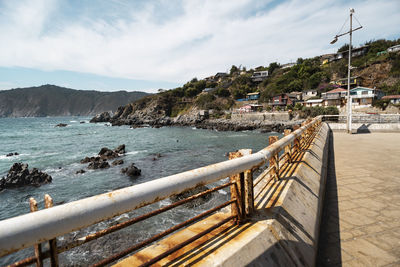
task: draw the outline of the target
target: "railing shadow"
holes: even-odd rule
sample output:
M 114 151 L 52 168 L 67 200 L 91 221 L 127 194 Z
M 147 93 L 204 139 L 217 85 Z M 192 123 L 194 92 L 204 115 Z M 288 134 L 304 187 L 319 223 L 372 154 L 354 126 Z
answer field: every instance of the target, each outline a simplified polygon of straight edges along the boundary
M 328 171 L 326 183 L 325 193 L 319 237 L 316 266 L 342 266 L 341 257 L 341 250 L 340 235 L 339 218 L 338 199 L 337 180 L 335 167 L 334 140 L 332 131 L 330 131 L 328 159 Z

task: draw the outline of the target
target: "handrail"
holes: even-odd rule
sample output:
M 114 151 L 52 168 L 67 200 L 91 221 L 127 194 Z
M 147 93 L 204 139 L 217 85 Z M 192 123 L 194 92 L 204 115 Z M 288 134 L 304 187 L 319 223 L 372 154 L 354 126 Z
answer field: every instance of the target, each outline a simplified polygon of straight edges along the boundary
M 0 221 L 0 257 L 11 253 L 57 237 L 113 217 L 159 201 L 168 197 L 202 185 L 206 185 L 235 174 L 257 167 L 271 159 L 280 151 L 300 137 L 315 124 L 320 122 L 322 117 L 318 116 L 309 123 L 301 127 L 292 133 L 256 153 L 239 158 L 214 164 L 196 169 L 158 179 L 95 196 L 79 200 L 39 211 Z

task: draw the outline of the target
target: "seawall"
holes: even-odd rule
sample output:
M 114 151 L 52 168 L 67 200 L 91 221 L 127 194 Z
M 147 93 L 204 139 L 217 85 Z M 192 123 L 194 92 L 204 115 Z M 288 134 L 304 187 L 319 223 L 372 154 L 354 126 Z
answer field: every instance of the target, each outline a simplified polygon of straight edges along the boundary
M 288 112 L 279 112 L 271 113 L 259 112 L 255 112 L 253 113 L 233 114 L 231 116 L 231 120 L 234 121 L 265 121 L 274 122 L 289 121 L 291 120 L 290 116 Z

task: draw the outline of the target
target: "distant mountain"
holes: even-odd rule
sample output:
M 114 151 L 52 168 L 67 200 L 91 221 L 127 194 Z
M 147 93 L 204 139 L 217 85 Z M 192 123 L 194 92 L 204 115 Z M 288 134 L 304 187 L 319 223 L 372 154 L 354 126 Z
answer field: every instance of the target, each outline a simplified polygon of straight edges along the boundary
M 116 111 L 118 107 L 131 103 L 149 94 L 144 92 L 129 92 L 125 91 L 107 92 L 81 90 L 77 90 L 51 85 L 43 85 L 38 87 L 20 88 L 8 90 L 0 90 L 0 117 L 32 117 L 55 116 L 69 116 L 73 115 L 88 116 L 97 114 L 106 111 Z

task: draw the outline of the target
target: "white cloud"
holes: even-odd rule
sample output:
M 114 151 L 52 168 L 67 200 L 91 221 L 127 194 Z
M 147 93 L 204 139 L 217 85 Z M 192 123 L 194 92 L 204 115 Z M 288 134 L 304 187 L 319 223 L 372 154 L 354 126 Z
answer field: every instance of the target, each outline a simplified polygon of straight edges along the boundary
M 276 61 L 283 63 L 302 57 L 309 57 L 324 53 L 333 52 L 348 39 L 343 39 L 335 47 L 328 45 L 347 17 L 350 4 L 337 2 L 316 0 L 308 1 L 290 0 L 278 5 L 270 1 L 272 8 L 260 11 L 260 2 L 255 0 L 221 1 L 209 1 L 199 0 L 179 2 L 179 11 L 165 19 L 161 17 L 163 8 L 172 2 L 160 1 L 149 1 L 141 8 L 126 6 L 125 2 L 116 2 L 117 7 L 124 7 L 124 17 L 112 20 L 88 13 L 62 23 L 56 19 L 63 11 L 58 1 L 46 0 L 36 1 L 9 1 L 1 7 L 0 31 L 2 35 L 0 46 L 0 67 L 16 66 L 48 70 L 68 70 L 122 78 L 182 82 L 196 76 L 201 78 L 219 71 L 225 71 L 233 64 L 242 64 L 248 67 L 254 67 Z M 387 1 L 354 1 L 350 3 L 356 10 L 356 15 L 365 28 L 355 33 L 354 38 L 356 44 L 372 39 L 385 38 L 392 36 L 400 37 L 399 27 L 400 23 L 400 4 L 397 0 Z

